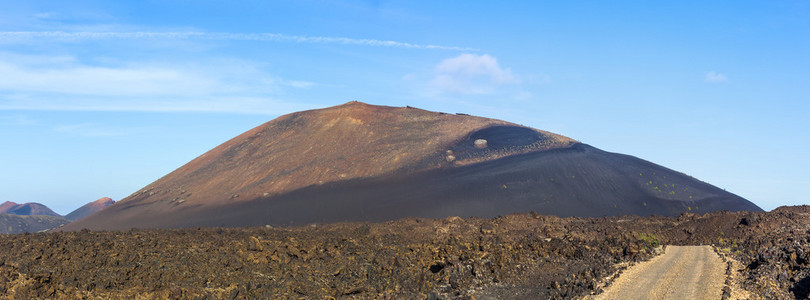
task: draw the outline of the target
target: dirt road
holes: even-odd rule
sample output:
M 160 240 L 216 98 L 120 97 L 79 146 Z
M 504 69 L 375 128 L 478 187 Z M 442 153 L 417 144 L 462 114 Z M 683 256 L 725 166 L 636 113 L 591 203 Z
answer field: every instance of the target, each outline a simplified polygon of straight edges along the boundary
M 721 299 L 723 283 L 725 278 L 725 265 L 720 257 L 708 246 L 667 246 L 664 254 L 650 260 L 631 267 L 622 273 L 605 292 L 591 299 Z

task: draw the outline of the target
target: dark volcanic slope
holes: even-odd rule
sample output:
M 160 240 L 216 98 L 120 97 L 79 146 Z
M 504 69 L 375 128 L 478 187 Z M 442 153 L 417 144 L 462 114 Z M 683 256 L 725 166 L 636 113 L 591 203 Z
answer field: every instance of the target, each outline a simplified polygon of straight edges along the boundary
M 62 216 L 54 212 L 50 209 L 44 205 L 37 203 L 31 202 L 23 204 L 19 204 L 12 202 L 7 201 L 0 205 L 0 213 L 4 213 L 18 215 L 38 215 L 57 216 L 61 217 Z
M 114 204 L 116 202 L 109 197 L 104 197 L 95 201 L 88 203 L 66 215 L 65 218 L 74 221 L 81 219 L 99 211 Z
M 256 128 L 214 149 L 147 187 L 99 213 L 64 227 L 68 230 L 90 229 L 128 229 L 132 227 L 236 226 L 274 224 L 285 225 L 342 221 L 380 221 L 406 217 L 480 216 L 485 217 L 532 210 L 540 213 L 564 216 L 593 216 L 635 214 L 675 215 L 685 211 L 742 210 L 761 210 L 747 200 L 682 174 L 633 157 L 605 152 L 561 136 L 501 121 L 463 115 L 450 115 L 415 109 L 374 106 L 353 102 L 341 106 L 286 115 Z

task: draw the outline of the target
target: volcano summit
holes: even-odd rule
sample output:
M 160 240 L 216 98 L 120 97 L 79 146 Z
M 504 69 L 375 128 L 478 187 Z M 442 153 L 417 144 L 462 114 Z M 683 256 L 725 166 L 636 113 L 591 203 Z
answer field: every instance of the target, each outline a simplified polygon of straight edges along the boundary
M 606 152 L 563 136 L 502 121 L 460 114 L 447 114 L 406 107 L 389 107 L 350 102 L 339 106 L 288 114 L 252 129 L 224 143 L 101 212 L 65 226 L 64 230 L 93 229 L 101 230 L 158 227 L 294 225 L 348 221 L 382 221 L 408 217 L 480 216 L 485 217 L 530 211 L 561 216 L 606 216 L 632 214 L 643 215 L 676 215 L 686 211 L 705 212 L 720 210 L 762 210 L 749 201 L 683 174 L 631 156 Z

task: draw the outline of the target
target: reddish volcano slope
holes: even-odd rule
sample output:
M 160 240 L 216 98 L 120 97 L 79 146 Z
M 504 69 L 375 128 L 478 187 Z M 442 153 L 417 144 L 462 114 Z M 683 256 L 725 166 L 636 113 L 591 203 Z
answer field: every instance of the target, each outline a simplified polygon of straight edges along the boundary
M 88 203 L 66 215 L 65 218 L 74 221 L 81 219 L 99 211 L 114 204 L 116 202 L 109 197 L 104 197 L 95 201 Z
M 56 216 L 60 217 L 62 216 L 54 212 L 46 206 L 42 204 L 32 202 L 21 204 L 14 203 L 14 202 L 7 201 L 0 205 L 0 213 L 3 213 L 17 215 L 37 215 Z
M 15 207 L 19 205 L 19 204 L 9 201 L 5 201 L 4 203 L 0 204 L 0 213 L 5 213 Z
M 529 210 L 558 215 L 677 214 L 698 205 L 701 212 L 718 209 L 741 210 L 760 210 L 755 205 L 741 198 L 681 174 L 632 157 L 604 152 L 562 136 L 493 119 L 431 112 L 417 109 L 376 106 L 351 102 L 340 106 L 285 115 L 251 130 L 219 146 L 107 209 L 66 226 L 65 230 L 92 229 L 125 229 L 136 227 L 233 226 L 274 224 L 280 225 L 357 220 L 383 221 L 407 216 L 436 217 L 455 215 L 484 217 Z

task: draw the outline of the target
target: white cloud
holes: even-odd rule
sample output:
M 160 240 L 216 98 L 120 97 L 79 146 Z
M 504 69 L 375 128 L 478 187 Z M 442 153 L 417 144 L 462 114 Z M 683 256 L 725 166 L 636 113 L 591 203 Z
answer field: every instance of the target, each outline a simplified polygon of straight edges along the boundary
M 43 57 L 4 53 L 0 53 L 0 110 L 147 111 L 191 111 L 275 114 L 288 111 L 292 108 L 311 108 L 305 105 L 287 104 L 270 96 L 284 89 L 313 88 L 314 83 L 303 81 L 282 79 L 265 72 L 251 62 L 228 60 L 212 61 L 197 65 L 156 65 L 148 63 L 130 63 L 122 65 L 102 66 L 83 64 L 71 57 Z
M 446 59 L 439 63 L 435 68 L 435 76 L 429 85 L 440 92 L 449 93 L 472 94 L 489 94 L 494 93 L 500 86 L 517 84 L 521 81 L 508 69 L 501 68 L 498 63 L 497 59 L 487 54 L 482 55 L 470 54 L 462 54 L 457 57 Z
M 47 40 L 68 41 L 106 40 L 113 39 L 144 39 L 219 40 L 246 41 L 286 42 L 305 43 L 324 43 L 354 45 L 385 47 L 466 51 L 479 51 L 473 48 L 425 44 L 418 44 L 398 41 L 370 39 L 361 39 L 341 37 L 307 36 L 290 35 L 275 33 L 221 33 L 199 32 L 192 31 L 188 32 L 151 32 L 147 31 L 129 32 L 100 32 L 80 31 L 76 32 L 54 31 L 21 31 L 17 32 L 0 32 L 0 41 L 8 42 L 37 41 Z
M 714 72 L 715 71 L 711 71 L 706 73 L 704 77 L 704 81 L 710 83 L 720 83 L 725 82 L 729 79 L 723 74 Z
M 176 65 L 141 63 L 129 63 L 120 65 L 102 66 L 83 64 L 69 57 L 30 56 L 0 53 L 0 91 L 55 93 L 75 95 L 122 96 L 162 96 L 170 95 L 187 96 L 221 94 L 256 93 L 264 93 L 276 90 L 281 87 L 308 88 L 314 86 L 312 82 L 282 79 L 268 74 L 250 62 L 229 60 L 209 61 L 201 64 L 189 65 Z
M 272 97 L 224 96 L 218 97 L 213 96 L 209 97 L 161 98 L 117 97 L 112 99 L 108 97 L 55 97 L 44 95 L 0 95 L 0 110 L 63 111 L 104 111 L 127 112 L 206 112 L 275 115 L 285 114 L 291 111 L 299 111 L 317 108 L 317 105 L 280 100 Z
M 103 95 L 107 96 L 136 95 L 143 96 L 192 92 L 193 94 L 208 93 L 217 88 L 215 80 L 177 69 L 153 67 L 123 67 L 117 68 L 89 66 L 84 65 L 61 68 L 29 68 L 9 62 L 0 61 L 0 90 L 8 91 L 43 92 L 79 95 Z

